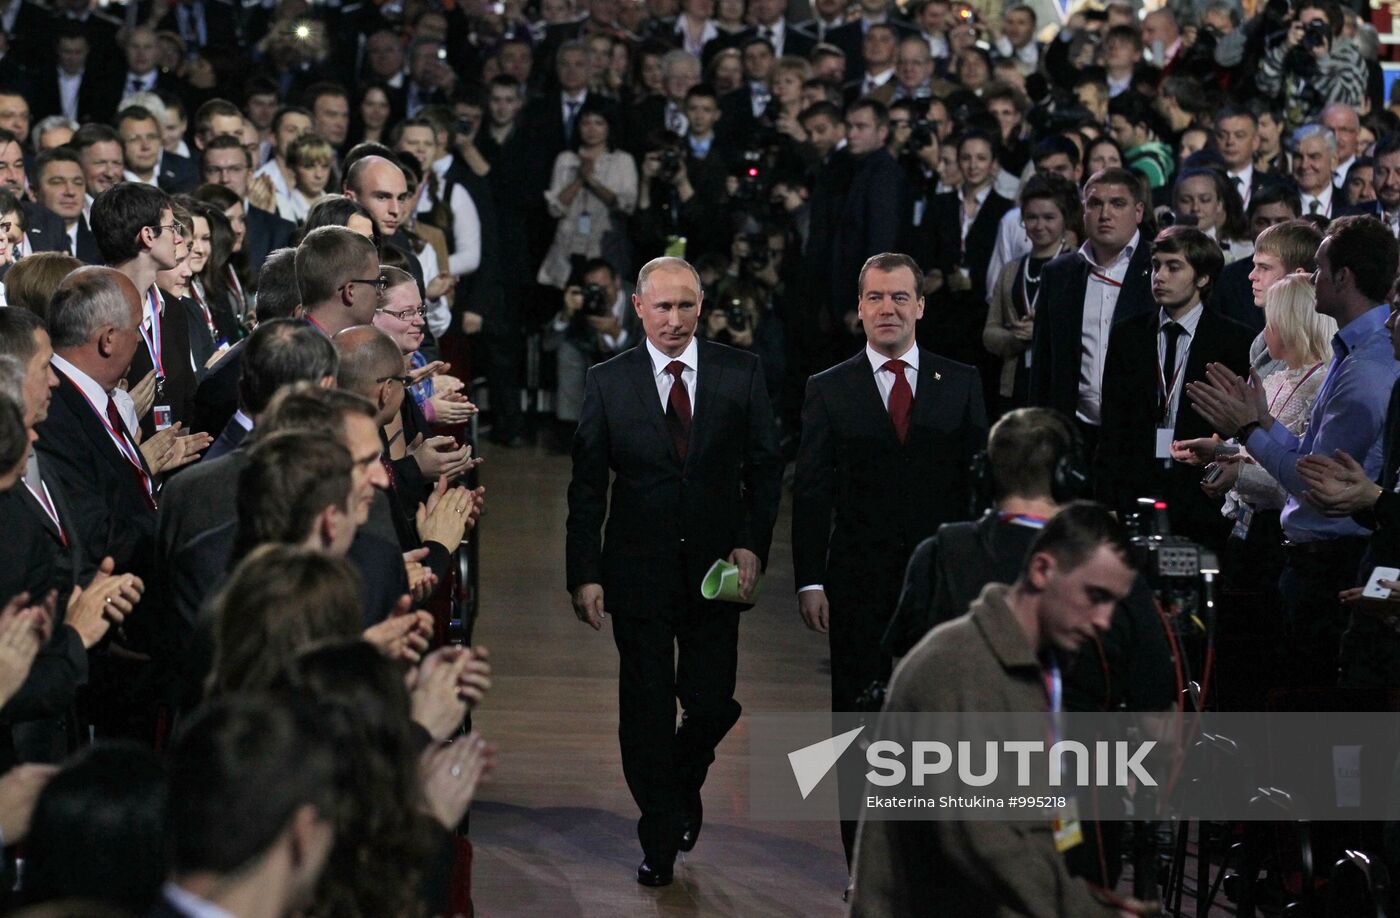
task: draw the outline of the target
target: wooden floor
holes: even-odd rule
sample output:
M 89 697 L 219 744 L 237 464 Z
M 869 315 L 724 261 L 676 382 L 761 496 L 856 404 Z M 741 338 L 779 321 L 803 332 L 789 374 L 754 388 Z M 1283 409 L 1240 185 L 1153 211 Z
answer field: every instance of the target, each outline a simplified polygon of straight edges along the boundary
M 475 720 L 483 734 L 500 747 L 495 778 L 480 792 L 472 813 L 474 902 L 481 916 L 801 916 L 812 918 L 841 915 L 846 871 L 836 824 L 754 822 L 749 819 L 746 720 L 742 719 L 721 745 L 704 789 L 705 823 L 697 848 L 678 863 L 674 885 L 654 891 L 635 884 L 634 871 L 641 858 L 635 832 L 637 813 L 622 776 L 617 739 L 617 652 L 608 628 L 596 633 L 575 619 L 564 588 L 564 531 L 569 460 L 534 449 L 489 448 L 481 471 L 487 488 L 487 515 L 483 522 L 481 612 L 475 640 L 491 649 L 496 686 Z M 748 712 L 823 711 L 829 703 L 826 641 L 801 625 L 793 598 L 789 512 L 785 497 L 762 599 L 741 621 L 738 699 Z

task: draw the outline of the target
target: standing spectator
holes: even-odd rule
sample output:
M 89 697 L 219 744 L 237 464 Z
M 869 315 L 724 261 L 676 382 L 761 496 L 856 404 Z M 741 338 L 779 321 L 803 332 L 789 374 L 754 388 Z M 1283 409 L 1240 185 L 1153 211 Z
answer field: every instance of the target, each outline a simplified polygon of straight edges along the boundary
M 1332 0 L 1306 0 L 1294 11 L 1284 37 L 1264 54 L 1255 78 L 1258 89 L 1273 101 L 1284 114 L 1284 124 L 1291 130 L 1317 118 L 1327 103 L 1341 102 L 1351 106 L 1360 106 L 1365 91 L 1367 76 L 1365 64 L 1356 43 L 1343 36 L 1344 19 L 1340 7 Z
M 1335 136 L 1330 129 L 1318 124 L 1307 124 L 1293 132 L 1293 180 L 1300 194 L 1303 216 L 1329 218 L 1340 215 L 1342 208 L 1341 192 L 1333 180 L 1337 156 L 1337 145 Z
M 562 288 L 570 273 L 573 259 L 607 257 L 616 265 L 619 253 L 612 247 L 626 237 L 621 224 L 637 205 L 637 168 L 629 153 L 612 148 L 611 139 L 612 126 L 607 109 L 585 104 L 578 114 L 579 141 L 575 151 L 560 153 L 554 167 L 554 176 L 545 195 L 551 215 L 558 220 L 554 240 L 540 268 L 538 279 L 540 283 Z

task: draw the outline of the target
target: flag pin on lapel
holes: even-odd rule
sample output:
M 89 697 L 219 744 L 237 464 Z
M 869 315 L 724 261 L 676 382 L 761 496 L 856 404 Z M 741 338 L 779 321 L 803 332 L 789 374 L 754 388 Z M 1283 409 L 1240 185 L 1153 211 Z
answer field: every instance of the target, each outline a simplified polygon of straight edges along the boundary
M 941 380 L 941 373 L 935 371 L 933 375 L 936 381 Z

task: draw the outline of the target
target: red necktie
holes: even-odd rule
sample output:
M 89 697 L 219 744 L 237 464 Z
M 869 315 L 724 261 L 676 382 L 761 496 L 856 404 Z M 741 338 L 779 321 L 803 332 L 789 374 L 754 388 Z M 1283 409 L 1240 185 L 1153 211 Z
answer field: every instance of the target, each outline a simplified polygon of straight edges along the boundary
M 666 416 L 676 450 L 682 462 L 686 460 L 688 445 L 688 436 L 691 424 L 692 410 L 688 392 L 681 377 L 686 365 L 677 360 L 672 362 L 665 368 L 673 377 L 669 395 Z
M 888 398 L 888 411 L 897 436 L 902 445 L 906 441 L 912 415 L 913 393 L 904 372 L 905 362 L 898 359 L 891 359 L 884 364 L 883 369 L 888 370 L 894 374 L 894 382 Z
M 114 399 L 109 397 L 106 410 L 107 416 L 114 432 L 120 437 L 132 448 L 136 455 L 140 455 L 135 446 L 119 413 Z M 150 509 L 155 510 L 156 506 L 153 498 L 147 486 L 147 475 L 144 469 L 138 464 L 132 463 L 133 470 L 136 475 L 143 498 Z

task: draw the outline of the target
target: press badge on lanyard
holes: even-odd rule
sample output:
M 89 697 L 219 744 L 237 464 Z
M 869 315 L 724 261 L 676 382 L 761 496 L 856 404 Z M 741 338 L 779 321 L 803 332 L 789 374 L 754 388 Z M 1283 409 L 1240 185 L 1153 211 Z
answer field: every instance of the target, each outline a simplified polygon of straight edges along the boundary
M 1071 794 L 1066 796 L 1066 806 L 1055 810 L 1052 820 L 1053 836 L 1057 851 L 1062 853 L 1083 842 L 1083 836 L 1076 797 Z M 1058 726 L 1062 703 L 1063 687 L 1059 668 L 1052 658 L 1049 668 L 1043 671 L 1045 686 L 1050 707 L 1050 747 L 1058 741 L 1059 731 Z
M 165 393 L 164 387 L 165 375 L 163 366 L 160 301 L 153 288 L 147 292 L 151 308 L 151 329 L 148 335 L 143 322 L 139 327 L 150 354 L 156 374 L 153 411 L 154 426 L 157 431 L 166 429 L 172 426 L 173 422 L 171 405 L 164 403 Z
M 1170 400 L 1186 361 L 1178 358 L 1171 380 L 1166 380 L 1159 355 L 1156 366 L 1158 391 L 1161 407 L 1159 425 L 1155 430 L 1155 458 L 1162 460 L 1172 460 L 1171 445 L 1174 439 L 1174 427 L 1169 424 Z

